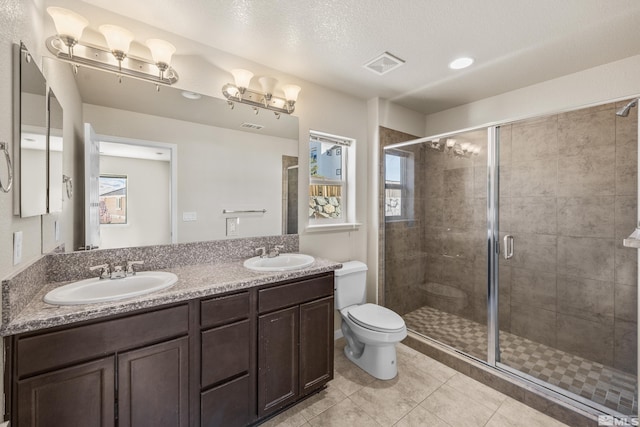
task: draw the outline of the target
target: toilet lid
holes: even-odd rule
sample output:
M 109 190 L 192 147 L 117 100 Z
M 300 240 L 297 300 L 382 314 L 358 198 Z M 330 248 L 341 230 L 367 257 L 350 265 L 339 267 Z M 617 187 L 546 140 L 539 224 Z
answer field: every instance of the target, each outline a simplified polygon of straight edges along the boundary
M 348 311 L 349 318 L 356 323 L 365 328 L 381 332 L 397 332 L 403 329 L 405 326 L 404 320 L 396 313 L 384 307 L 374 304 L 367 303 L 353 308 Z

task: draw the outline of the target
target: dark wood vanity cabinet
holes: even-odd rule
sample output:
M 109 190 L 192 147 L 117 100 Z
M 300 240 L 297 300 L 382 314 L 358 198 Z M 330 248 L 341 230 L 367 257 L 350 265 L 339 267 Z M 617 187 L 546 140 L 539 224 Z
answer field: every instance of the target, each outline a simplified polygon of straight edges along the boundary
M 5 386 L 9 411 L 7 417 L 16 426 L 36 427 L 81 426 L 85 427 L 132 426 L 214 426 L 233 427 L 253 424 L 321 388 L 333 377 L 333 272 L 301 279 L 134 313 L 12 336 L 5 338 L 7 356 Z
M 258 417 L 266 416 L 315 391 L 322 387 L 333 378 L 333 274 L 289 284 L 263 289 L 258 292 L 259 319 L 258 326 Z
M 10 337 L 6 341 L 13 361 L 7 365 L 11 378 L 12 425 L 29 427 L 86 426 L 189 426 L 188 410 L 188 306 L 184 304 L 150 312 L 49 330 Z

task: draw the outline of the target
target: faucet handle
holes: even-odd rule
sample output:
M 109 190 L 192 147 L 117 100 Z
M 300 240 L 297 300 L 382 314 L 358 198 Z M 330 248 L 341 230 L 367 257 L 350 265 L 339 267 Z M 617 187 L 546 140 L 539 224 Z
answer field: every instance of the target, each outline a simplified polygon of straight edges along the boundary
M 273 249 L 276 254 L 278 255 L 282 252 L 281 251 L 285 249 L 285 246 L 283 245 L 274 245 Z
M 135 275 L 136 273 L 135 268 L 134 270 L 134 265 L 143 265 L 144 263 L 144 261 L 127 261 L 126 266 L 126 274 L 131 275 Z
M 254 252 L 262 258 L 263 258 L 267 255 L 267 251 L 266 247 L 259 247 L 254 249 Z
M 100 279 L 105 279 L 109 278 L 111 273 L 109 264 L 101 264 L 95 266 L 89 267 L 90 272 L 91 271 L 100 270 Z

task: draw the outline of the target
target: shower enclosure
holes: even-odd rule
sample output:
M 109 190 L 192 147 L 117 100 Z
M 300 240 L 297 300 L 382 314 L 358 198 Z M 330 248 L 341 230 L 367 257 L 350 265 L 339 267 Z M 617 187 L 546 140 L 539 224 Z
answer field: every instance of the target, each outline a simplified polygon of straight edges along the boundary
M 384 233 L 382 247 L 382 295 L 385 305 L 402 315 L 409 329 L 501 370 L 505 370 L 611 415 L 637 415 L 637 249 L 624 247 L 623 242 L 637 226 L 638 109 L 634 107 L 626 117 L 615 113 L 630 103 L 618 102 L 434 138 L 420 139 L 385 128 L 379 131 L 384 160 L 381 173 L 385 183 L 381 196 Z

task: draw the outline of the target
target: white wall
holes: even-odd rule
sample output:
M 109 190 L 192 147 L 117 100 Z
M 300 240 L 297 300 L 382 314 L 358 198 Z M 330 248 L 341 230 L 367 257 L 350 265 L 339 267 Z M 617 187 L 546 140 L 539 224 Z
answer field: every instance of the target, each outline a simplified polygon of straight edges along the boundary
M 420 137 L 424 136 L 425 127 L 424 125 L 426 117 L 424 114 L 417 112 L 396 104 L 388 100 L 382 99 L 378 99 L 378 114 L 379 126 L 381 126 Z
M 427 116 L 424 134 L 430 136 L 502 122 L 507 122 L 529 117 L 539 116 L 619 99 L 640 95 L 640 55 L 621 60 L 495 96 Z
M 117 175 L 127 176 L 127 198 L 126 202 L 127 224 L 100 225 L 101 239 L 100 247 L 104 249 L 111 248 L 155 245 L 171 243 L 170 217 L 170 162 L 107 156 L 100 156 L 100 174 Z
M 238 237 L 282 234 L 282 155 L 298 156 L 298 142 L 293 140 L 209 126 L 85 104 L 84 109 L 84 119 L 92 124 L 97 134 L 178 144 L 178 242 L 200 241 L 226 238 L 226 218 L 232 215 L 222 215 L 222 210 L 248 210 L 267 209 L 265 214 L 239 214 L 240 221 Z M 184 222 L 181 217 L 184 212 L 196 212 L 198 220 Z

